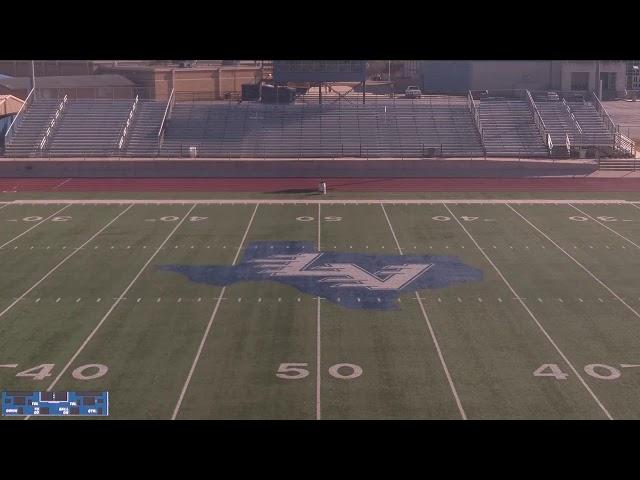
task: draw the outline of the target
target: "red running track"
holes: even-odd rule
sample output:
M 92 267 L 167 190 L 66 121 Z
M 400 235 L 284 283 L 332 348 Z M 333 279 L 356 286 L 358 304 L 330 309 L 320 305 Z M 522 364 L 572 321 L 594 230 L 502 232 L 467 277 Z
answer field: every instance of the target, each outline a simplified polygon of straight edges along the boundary
M 319 179 L 307 178 L 171 178 L 19 178 L 2 178 L 0 182 L 0 192 L 110 192 L 252 192 L 275 193 L 306 193 L 316 190 Z M 640 178 L 548 178 L 325 178 L 329 191 L 404 192 L 515 192 L 538 191 L 600 191 L 623 192 L 640 191 Z

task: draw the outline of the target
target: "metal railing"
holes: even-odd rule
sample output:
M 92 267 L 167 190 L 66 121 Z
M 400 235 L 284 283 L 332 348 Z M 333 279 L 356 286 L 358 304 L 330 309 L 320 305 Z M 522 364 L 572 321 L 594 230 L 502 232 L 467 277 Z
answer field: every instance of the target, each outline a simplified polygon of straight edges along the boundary
M 8 146 L 10 140 L 12 139 L 21 123 L 25 113 L 33 101 L 34 97 L 34 89 L 32 88 L 24 102 L 9 127 L 5 133 L 4 146 Z
M 549 134 L 545 124 L 533 99 L 529 90 L 525 90 L 526 94 L 526 98 L 528 102 L 529 107 L 532 111 L 533 117 L 534 122 L 541 136 L 543 141 L 549 149 L 549 154 L 551 154 L 551 150 L 553 149 L 553 145 L 550 134 Z
M 624 152 L 631 157 L 635 157 L 636 153 L 635 142 L 626 136 L 619 132 L 616 132 L 614 136 L 615 140 L 615 145 L 614 145 L 616 149 Z
M 482 126 L 481 121 L 477 107 L 476 107 L 472 92 L 469 90 L 467 98 L 468 107 L 474 119 L 475 124 L 478 131 L 480 135 L 482 143 L 484 149 L 484 135 Z
M 68 96 L 67 98 L 66 94 L 62 101 L 59 105 L 40 143 L 39 148 L 41 152 L 43 150 L 49 137 L 50 136 L 57 121 L 68 101 Z
M 565 144 L 567 151 L 567 152 L 570 156 L 571 152 L 571 145 L 570 138 L 568 134 L 569 133 L 565 133 Z
M 594 105 L 601 117 L 606 128 L 613 137 L 613 145 L 614 150 L 621 151 L 631 156 L 635 156 L 635 142 L 619 132 L 619 125 L 617 127 L 594 91 L 592 94 Z
M 594 106 L 597 112 L 599 113 L 606 128 L 614 137 L 618 130 L 615 124 L 602 104 L 600 100 L 593 91 L 592 95 Z
M 172 88 L 165 110 L 158 133 L 157 137 L 158 141 L 158 152 L 161 150 L 164 139 L 164 135 L 166 127 L 166 122 L 168 118 L 170 118 L 175 102 L 175 92 Z
M 118 149 L 121 150 L 127 135 L 128 131 L 130 131 L 130 127 L 132 126 L 133 118 L 138 102 L 139 98 L 137 94 L 134 101 L 130 111 L 128 117 L 118 144 Z
M 562 102 L 564 107 L 572 122 L 572 128 L 574 131 L 574 136 L 579 136 L 580 140 L 580 144 L 582 144 L 583 131 L 574 113 L 564 98 L 563 97 Z

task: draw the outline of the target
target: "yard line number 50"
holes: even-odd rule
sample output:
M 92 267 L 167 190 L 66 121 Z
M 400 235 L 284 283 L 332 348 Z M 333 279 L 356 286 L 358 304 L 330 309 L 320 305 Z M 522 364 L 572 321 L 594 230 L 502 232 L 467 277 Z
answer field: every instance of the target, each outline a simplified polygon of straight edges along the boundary
M 296 380 L 304 378 L 310 375 L 308 368 L 308 363 L 281 363 L 275 375 L 279 378 L 287 380 Z M 337 379 L 344 380 L 348 380 L 356 378 L 363 374 L 363 369 L 358 365 L 347 363 L 339 363 L 329 367 L 328 371 L 331 376 Z

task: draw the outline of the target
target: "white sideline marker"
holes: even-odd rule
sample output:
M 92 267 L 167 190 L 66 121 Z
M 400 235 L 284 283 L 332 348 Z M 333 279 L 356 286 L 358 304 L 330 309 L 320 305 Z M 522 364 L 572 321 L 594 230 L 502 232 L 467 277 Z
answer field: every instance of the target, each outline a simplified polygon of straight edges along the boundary
M 183 400 L 198 362 L 210 330 L 226 290 L 226 286 L 224 286 L 221 291 L 206 328 L 188 374 L 173 412 L 171 419 L 175 420 L 179 412 Z M 237 261 L 257 211 L 260 204 L 256 202 L 254 210 L 245 231 L 239 247 L 233 260 L 232 265 L 235 265 Z
M 467 420 L 467 417 L 459 397 L 451 376 L 433 328 L 429 319 L 423 303 L 416 290 L 415 295 L 428 328 L 446 377 L 460 414 L 463 420 Z M 403 254 L 402 249 L 400 245 L 383 203 L 380 203 L 381 207 L 396 244 L 398 250 L 401 256 Z M 441 301 L 439 297 L 437 301 Z
M 613 418 L 597 396 L 591 389 L 579 372 L 547 332 L 530 309 L 511 285 L 491 259 L 479 246 L 475 239 L 465 227 L 457 218 L 444 202 L 443 205 L 478 249 L 500 277 L 534 322 L 556 351 L 576 376 L 580 382 L 609 420 L 613 420 Z
M 27 295 L 51 275 L 69 259 L 79 251 L 75 250 L 68 255 L 48 272 L 39 280 L 35 283 L 16 300 L 0 312 L 0 318 L 16 304 L 21 299 Z M 89 243 L 131 208 L 134 205 L 129 205 L 129 206 L 99 230 L 85 242 L 82 246 L 86 245 Z M 56 302 L 60 300 L 59 298 Z

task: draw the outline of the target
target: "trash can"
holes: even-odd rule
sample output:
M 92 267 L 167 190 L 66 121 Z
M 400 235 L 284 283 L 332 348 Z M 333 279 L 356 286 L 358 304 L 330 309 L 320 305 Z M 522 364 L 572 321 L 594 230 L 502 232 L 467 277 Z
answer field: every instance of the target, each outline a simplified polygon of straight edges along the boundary
M 190 146 L 189 149 L 189 156 L 192 158 L 196 158 L 197 156 L 197 147 L 195 146 Z

